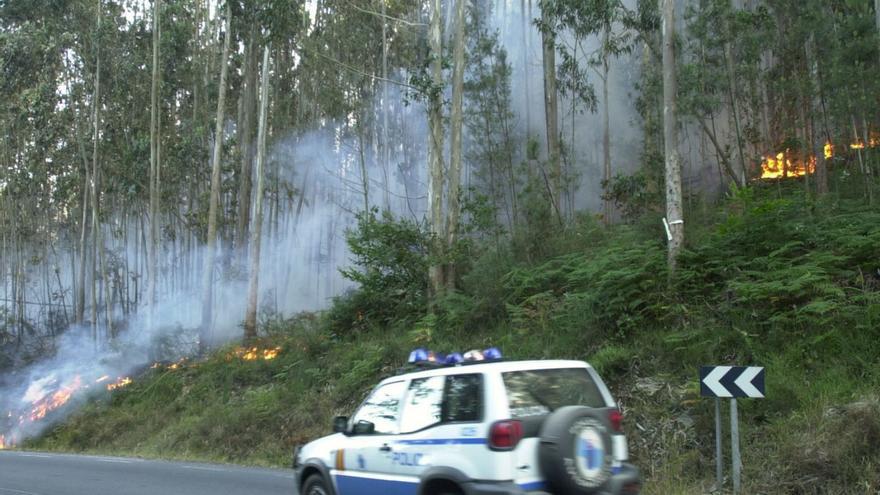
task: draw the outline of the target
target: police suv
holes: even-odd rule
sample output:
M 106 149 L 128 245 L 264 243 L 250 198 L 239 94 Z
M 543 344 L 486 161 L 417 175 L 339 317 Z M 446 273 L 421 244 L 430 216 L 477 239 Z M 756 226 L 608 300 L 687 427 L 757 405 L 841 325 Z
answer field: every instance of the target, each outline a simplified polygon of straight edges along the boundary
M 628 447 L 621 429 L 622 415 L 598 374 L 586 362 L 559 360 L 503 361 L 495 348 L 445 356 L 417 348 L 408 360 L 419 369 L 384 380 L 375 388 L 352 417 L 336 417 L 333 426 L 335 434 L 311 442 L 294 452 L 297 486 L 301 495 L 443 495 L 524 494 L 629 495 L 640 493 L 639 470 L 627 463 Z

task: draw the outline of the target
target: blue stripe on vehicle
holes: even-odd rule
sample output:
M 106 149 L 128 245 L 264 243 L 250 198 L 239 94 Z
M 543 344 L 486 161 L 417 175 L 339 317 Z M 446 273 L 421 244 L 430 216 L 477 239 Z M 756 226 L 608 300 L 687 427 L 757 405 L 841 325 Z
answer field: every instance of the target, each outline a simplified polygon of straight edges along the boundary
M 518 485 L 520 488 L 527 491 L 532 490 L 543 490 L 546 486 L 545 482 L 541 481 L 519 484 Z
M 471 445 L 483 445 L 487 443 L 486 438 L 451 438 L 449 439 L 433 439 L 411 440 L 401 440 L 396 442 L 397 444 L 410 445 L 454 445 L 458 444 Z
M 416 495 L 418 486 L 418 482 L 410 482 L 391 480 L 385 480 L 336 474 L 336 483 L 339 493 L 343 495 L 377 494 L 388 495 Z

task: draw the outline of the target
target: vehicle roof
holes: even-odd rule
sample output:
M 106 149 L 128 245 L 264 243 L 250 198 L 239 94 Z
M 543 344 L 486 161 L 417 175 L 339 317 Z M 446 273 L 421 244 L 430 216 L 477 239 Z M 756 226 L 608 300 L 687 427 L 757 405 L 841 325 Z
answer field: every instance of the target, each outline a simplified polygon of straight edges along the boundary
M 511 361 L 499 360 L 501 361 L 493 361 L 470 363 L 465 363 L 457 365 L 430 367 L 424 369 L 398 374 L 383 380 L 379 384 L 390 382 L 434 376 L 470 373 L 503 372 L 544 369 L 581 368 L 592 368 L 589 364 L 583 361 L 573 360 L 533 360 Z

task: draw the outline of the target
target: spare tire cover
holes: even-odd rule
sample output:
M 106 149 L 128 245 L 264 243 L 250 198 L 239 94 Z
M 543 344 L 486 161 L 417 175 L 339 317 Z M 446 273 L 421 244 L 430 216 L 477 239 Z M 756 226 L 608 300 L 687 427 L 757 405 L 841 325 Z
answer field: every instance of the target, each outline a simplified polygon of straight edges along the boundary
M 580 495 L 588 495 L 598 492 L 611 476 L 613 457 L 610 431 L 605 410 L 578 406 L 566 406 L 555 411 L 548 417 L 541 431 L 539 453 L 539 466 L 548 485 L 557 493 Z

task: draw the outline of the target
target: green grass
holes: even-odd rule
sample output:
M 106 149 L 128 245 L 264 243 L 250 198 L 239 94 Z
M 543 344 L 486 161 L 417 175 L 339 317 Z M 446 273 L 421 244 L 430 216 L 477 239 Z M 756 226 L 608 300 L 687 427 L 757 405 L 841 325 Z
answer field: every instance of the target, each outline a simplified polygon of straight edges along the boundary
M 621 227 L 604 232 L 584 223 L 548 258 L 526 263 L 510 253 L 487 251 L 477 255 L 459 291 L 437 301 L 435 315 L 412 314 L 400 320 L 360 322 L 360 314 L 378 314 L 351 302 L 376 298 L 348 299 L 323 316 L 306 315 L 264 325 L 266 347 L 282 346 L 281 354 L 273 361 L 241 361 L 225 349 L 179 370 L 152 370 L 125 389 L 95 399 L 67 421 L 26 446 L 33 448 L 287 466 L 294 445 L 328 433 L 333 415 L 349 414 L 376 381 L 395 372 L 413 347 L 424 346 L 444 351 L 499 346 L 509 358 L 568 358 L 589 360 L 601 373 L 622 405 L 632 458 L 646 476 L 646 494 L 706 493 L 714 482 L 714 401 L 699 397 L 698 370 L 704 364 L 764 365 L 767 369 L 767 399 L 739 401 L 746 493 L 876 493 L 880 486 L 880 402 L 880 209 L 838 198 L 819 203 L 803 197 L 799 189 L 771 188 L 741 192 L 717 213 L 688 229 L 689 247 L 674 278 L 667 278 L 663 240 L 644 228 Z M 352 331 L 340 331 L 340 321 L 359 322 Z

